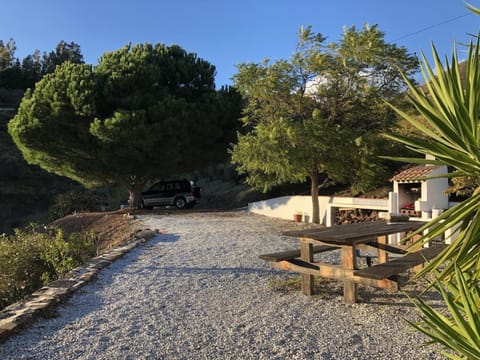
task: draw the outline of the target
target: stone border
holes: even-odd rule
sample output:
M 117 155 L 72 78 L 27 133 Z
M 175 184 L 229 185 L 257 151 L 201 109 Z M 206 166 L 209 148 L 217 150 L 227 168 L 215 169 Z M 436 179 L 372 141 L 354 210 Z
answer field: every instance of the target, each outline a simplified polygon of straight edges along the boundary
M 134 239 L 119 247 L 113 249 L 101 255 L 91 259 L 84 265 L 74 269 L 68 273 L 61 279 L 56 280 L 41 288 L 30 295 L 26 298 L 10 305 L 0 311 L 0 341 L 4 341 L 14 333 L 33 321 L 41 315 L 46 314 L 46 310 L 58 305 L 63 299 L 83 286 L 88 282 L 103 268 L 107 266 L 140 244 L 144 243 L 158 234 L 158 231 L 154 231 L 147 229 L 136 233 Z

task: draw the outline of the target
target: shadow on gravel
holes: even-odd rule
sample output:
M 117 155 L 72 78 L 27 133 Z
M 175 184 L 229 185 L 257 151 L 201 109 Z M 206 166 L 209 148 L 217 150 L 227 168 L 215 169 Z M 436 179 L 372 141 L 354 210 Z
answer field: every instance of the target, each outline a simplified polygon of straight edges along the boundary
M 439 309 L 444 307 L 441 296 L 437 291 L 431 290 L 423 291 L 424 288 L 410 285 L 409 287 L 399 291 L 390 291 L 367 286 L 359 286 L 357 303 L 360 304 L 402 308 L 403 307 L 414 307 L 413 303 L 409 301 L 408 296 L 415 298 L 419 296 L 431 306 Z M 316 278 L 314 284 L 314 292 L 311 300 L 321 299 L 328 303 L 339 303 L 343 302 L 343 284 L 338 281 Z M 287 293 L 302 296 L 301 290 L 302 288 L 300 276 L 291 275 L 289 276 L 271 276 L 268 283 L 269 289 L 276 293 L 283 294 Z
M 222 275 L 228 273 L 251 274 L 273 275 L 278 274 L 278 271 L 274 270 L 254 268 L 230 267 L 221 268 L 221 267 L 206 268 L 196 267 L 163 267 L 161 270 L 163 271 L 165 276 L 174 276 L 190 274 Z
M 173 243 L 179 240 L 181 236 L 174 234 L 164 234 L 160 233 L 144 243 L 135 247 L 113 262 L 100 270 L 85 286 L 72 293 L 56 306 L 54 306 L 38 314 L 39 318 L 35 318 L 10 338 L 13 339 L 18 336 L 28 336 L 31 343 L 40 342 L 44 339 L 63 328 L 69 328 L 77 319 L 82 318 L 92 313 L 105 306 L 105 299 L 100 296 L 101 289 L 111 287 L 119 276 L 123 276 L 127 273 L 126 269 L 151 251 L 162 251 L 163 247 L 162 244 Z M 74 299 L 83 296 L 87 298 L 73 305 Z M 2 348 L 3 342 L 0 345 L 0 358 L 2 358 Z M 98 319 L 100 325 L 104 319 Z M 8 344 L 10 339 L 6 339 L 5 344 Z M 51 322 L 48 326 L 45 321 Z M 96 334 L 93 328 L 92 333 Z M 29 327 L 34 329 L 29 330 Z
M 359 302 L 367 304 L 384 306 L 395 307 L 414 307 L 413 303 L 409 301 L 407 296 L 403 291 L 397 292 L 391 292 L 383 291 L 380 289 L 366 289 L 360 292 L 359 293 Z M 444 307 L 440 301 L 441 297 L 436 291 L 428 291 L 422 294 L 421 291 L 406 291 L 408 295 L 414 298 L 421 295 L 421 298 L 428 303 L 433 308 L 442 308 Z
M 153 246 L 157 245 L 161 243 L 172 243 L 177 242 L 180 238 L 180 236 L 175 234 L 159 234 L 154 237 L 145 244 L 148 246 Z

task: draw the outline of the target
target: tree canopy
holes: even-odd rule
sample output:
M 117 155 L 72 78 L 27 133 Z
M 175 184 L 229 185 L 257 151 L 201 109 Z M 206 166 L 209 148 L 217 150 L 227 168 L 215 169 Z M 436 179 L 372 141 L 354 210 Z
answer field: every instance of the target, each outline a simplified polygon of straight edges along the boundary
M 133 205 L 139 206 L 144 185 L 152 179 L 169 177 L 194 168 L 210 161 L 209 155 L 219 137 L 217 124 L 223 122 L 221 132 L 235 132 L 236 124 L 235 109 L 231 110 L 232 117 L 226 120 L 216 113 L 225 95 L 215 91 L 214 81 L 215 69 L 213 65 L 178 46 L 140 44 L 126 46 L 116 51 L 105 53 L 96 66 L 66 62 L 39 81 L 33 91 L 28 90 L 21 103 L 17 115 L 9 122 L 9 132 L 28 162 L 91 186 L 114 182 L 122 184 L 128 188 Z M 234 94 L 234 89 L 224 89 L 224 92 Z
M 5 43 L 3 40 L 0 40 L 0 71 L 5 69 L 13 65 L 15 59 L 14 56 L 16 49 L 16 45 L 14 40 L 13 39 L 9 39 L 9 41 Z
M 247 173 L 250 184 L 267 189 L 274 185 L 286 182 L 298 182 L 310 177 L 313 206 L 313 221 L 318 222 L 318 189 L 321 179 L 348 182 L 361 189 L 373 185 L 386 169 L 374 155 L 380 146 L 388 146 L 375 135 L 392 127 L 396 117 L 392 110 L 385 104 L 385 100 L 393 101 L 405 87 L 401 72 L 410 77 L 417 71 L 418 59 L 404 48 L 385 42 L 383 33 L 375 26 L 366 25 L 363 29 L 345 28 L 340 42 L 326 43 L 326 38 L 309 27 L 301 28 L 297 48 L 290 60 L 266 61 L 259 63 L 246 63 L 238 65 L 238 72 L 234 78 L 235 85 L 247 100 L 243 121 L 247 131 L 238 135 L 238 142 L 232 147 L 232 160 L 241 172 Z
M 22 59 L 15 57 L 16 45 L 15 41 L 11 38 L 7 43 L 0 39 L 0 88 L 19 89 L 33 88 L 36 82 L 40 80 L 45 74 L 52 73 L 58 65 L 68 61 L 79 64 L 84 63 L 83 57 L 80 46 L 74 42 L 67 43 L 66 41 L 62 40 L 58 43 L 54 51 L 40 53 L 40 50 L 36 50 L 31 54 Z

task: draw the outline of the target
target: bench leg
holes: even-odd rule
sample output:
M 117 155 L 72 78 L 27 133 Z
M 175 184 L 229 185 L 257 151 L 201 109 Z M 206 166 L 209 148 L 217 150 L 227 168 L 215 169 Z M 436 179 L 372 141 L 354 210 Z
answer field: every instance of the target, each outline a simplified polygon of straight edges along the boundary
M 383 250 L 379 248 L 377 251 L 378 253 L 378 262 L 381 263 L 386 263 L 388 260 L 388 255 L 387 251 Z M 377 241 L 379 244 L 383 244 L 386 245 L 388 241 L 387 240 L 387 236 L 379 236 L 378 238 L 377 236 Z
M 300 243 L 300 258 L 305 261 L 313 262 L 313 245 L 305 241 L 301 240 Z M 313 294 L 314 276 L 306 274 L 301 274 L 302 282 L 302 293 L 309 296 Z
M 372 257 L 368 256 L 367 255 L 366 260 L 367 266 L 370 267 L 372 266 Z
M 417 265 L 413 267 L 412 266 L 412 271 L 415 275 L 416 274 L 422 270 L 424 266 L 424 263 L 422 263 Z M 420 235 L 416 235 L 413 237 L 413 241 L 414 243 L 418 241 L 422 236 Z
M 355 269 L 356 265 L 356 250 L 354 246 L 352 247 L 348 246 L 344 246 L 342 249 L 342 264 L 344 269 Z M 355 303 L 357 299 L 357 284 L 353 282 L 349 281 L 344 281 L 344 303 Z

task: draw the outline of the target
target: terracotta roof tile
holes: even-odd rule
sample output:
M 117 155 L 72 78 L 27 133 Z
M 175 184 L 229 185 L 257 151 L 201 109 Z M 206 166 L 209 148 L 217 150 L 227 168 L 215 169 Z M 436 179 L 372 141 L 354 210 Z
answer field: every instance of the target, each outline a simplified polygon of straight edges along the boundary
M 418 180 L 424 177 L 429 176 L 432 171 L 438 167 L 436 166 L 427 166 L 422 165 L 418 166 L 415 166 L 407 169 L 395 175 L 391 178 L 391 181 L 411 181 Z

